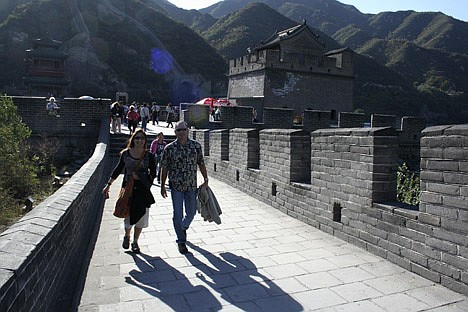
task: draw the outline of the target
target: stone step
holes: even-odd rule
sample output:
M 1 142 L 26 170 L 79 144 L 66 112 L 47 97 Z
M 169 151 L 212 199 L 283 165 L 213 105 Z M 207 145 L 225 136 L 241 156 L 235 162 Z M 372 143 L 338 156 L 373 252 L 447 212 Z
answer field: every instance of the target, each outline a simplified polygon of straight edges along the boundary
M 110 137 L 110 141 L 109 156 L 112 157 L 119 157 L 121 151 L 126 147 L 128 142 L 129 136 L 128 134 L 115 134 L 111 133 Z M 164 139 L 167 143 L 170 143 L 175 140 L 175 135 L 166 135 L 165 134 Z M 149 149 L 151 142 L 156 139 L 156 135 L 149 134 L 147 135 L 148 139 L 148 149 Z

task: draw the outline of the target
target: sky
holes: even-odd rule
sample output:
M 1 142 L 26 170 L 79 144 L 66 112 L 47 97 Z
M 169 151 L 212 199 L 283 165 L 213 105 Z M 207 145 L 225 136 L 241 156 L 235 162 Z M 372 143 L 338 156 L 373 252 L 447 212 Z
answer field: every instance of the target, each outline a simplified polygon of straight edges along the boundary
M 412 10 L 420 12 L 433 11 L 437 12 L 439 11 L 445 14 L 464 21 L 468 21 L 468 0 L 339 0 L 339 2 L 350 4 L 354 6 L 363 13 L 371 13 L 373 14 L 385 11 Z M 220 1 L 221 0 L 167 0 L 180 8 L 189 9 L 199 9 L 207 7 Z

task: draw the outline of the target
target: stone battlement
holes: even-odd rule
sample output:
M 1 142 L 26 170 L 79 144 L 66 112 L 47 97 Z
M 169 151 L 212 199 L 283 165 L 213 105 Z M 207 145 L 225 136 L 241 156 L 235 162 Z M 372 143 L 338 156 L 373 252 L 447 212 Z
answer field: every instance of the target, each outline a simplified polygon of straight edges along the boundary
M 211 175 L 304 222 L 389 260 L 409 270 L 461 293 L 468 294 L 468 186 L 468 125 L 429 127 L 422 132 L 421 149 L 421 201 L 418 211 L 404 209 L 395 204 L 396 194 L 396 170 L 400 160 L 401 144 L 410 138 L 415 139 L 408 124 L 421 125 L 418 120 L 403 119 L 399 131 L 391 127 L 319 129 L 310 133 L 299 129 L 246 129 L 194 130 L 192 134 L 202 145 L 207 156 L 207 167 Z M 376 116 L 372 122 L 386 124 L 394 122 L 387 116 Z

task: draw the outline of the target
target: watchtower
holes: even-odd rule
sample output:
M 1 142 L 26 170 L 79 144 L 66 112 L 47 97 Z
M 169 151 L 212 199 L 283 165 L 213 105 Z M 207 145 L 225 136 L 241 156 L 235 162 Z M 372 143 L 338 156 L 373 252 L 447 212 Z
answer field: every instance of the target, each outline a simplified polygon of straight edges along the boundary
M 319 40 L 319 36 L 313 33 L 304 20 L 303 23 L 291 28 L 277 32 L 252 50 L 248 49 L 250 54 L 229 61 L 229 76 L 228 98 L 238 105 L 255 107 L 260 117 L 264 107 L 281 108 L 293 108 L 296 115 L 300 115 L 305 109 L 316 110 L 328 110 L 338 112 L 352 112 L 353 104 L 354 70 L 353 53 L 350 49 L 346 48 L 326 52 L 324 44 Z

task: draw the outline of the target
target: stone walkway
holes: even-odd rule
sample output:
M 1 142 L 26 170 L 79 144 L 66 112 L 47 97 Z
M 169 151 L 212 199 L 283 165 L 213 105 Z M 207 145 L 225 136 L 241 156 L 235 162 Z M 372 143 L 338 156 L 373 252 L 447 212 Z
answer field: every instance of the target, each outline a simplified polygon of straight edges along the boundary
M 119 185 L 117 180 L 111 189 L 111 198 L 106 201 L 99 234 L 90 263 L 78 311 L 133 311 L 235 311 L 264 312 L 325 311 L 396 312 L 405 311 L 422 311 L 455 312 L 468 311 L 468 298 L 405 270 L 387 261 L 294 219 L 255 199 L 223 183 L 211 178 L 210 185 L 217 197 L 223 210 L 221 225 L 205 222 L 198 214 L 188 232 L 190 254 L 184 256 L 178 253 L 172 223 L 172 206 L 170 198 L 162 199 L 157 185 L 152 190 L 157 202 L 150 210 L 150 227 L 144 230 L 140 240 L 141 254 L 135 255 L 122 249 L 123 227 L 122 221 L 111 216 Z

